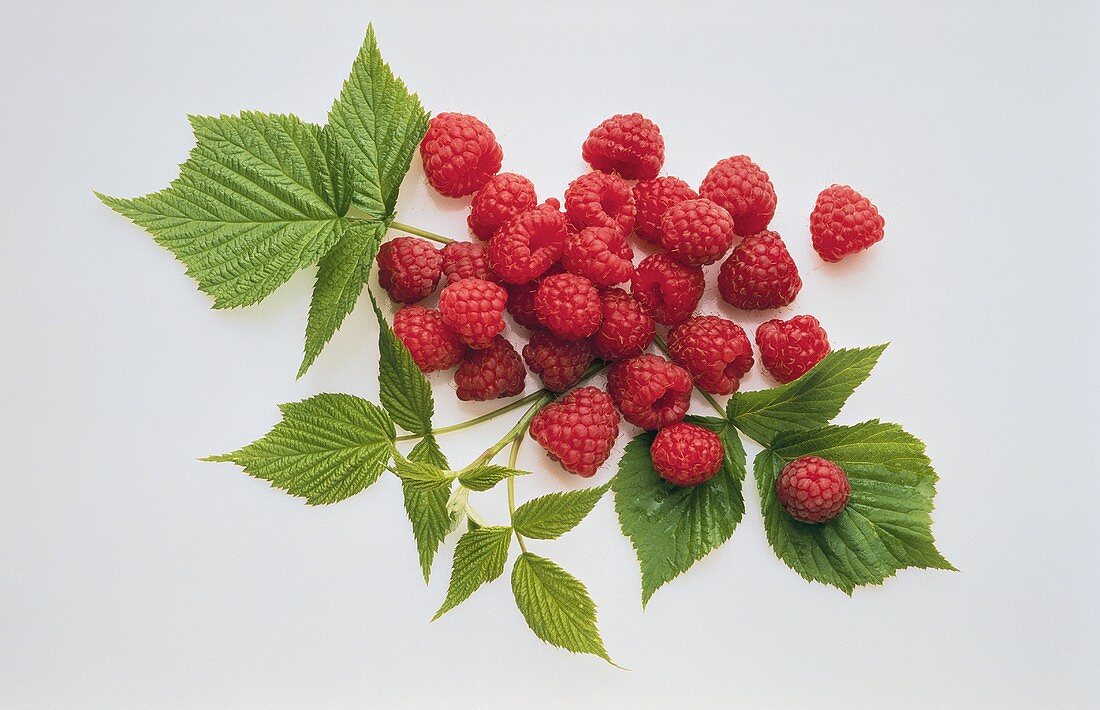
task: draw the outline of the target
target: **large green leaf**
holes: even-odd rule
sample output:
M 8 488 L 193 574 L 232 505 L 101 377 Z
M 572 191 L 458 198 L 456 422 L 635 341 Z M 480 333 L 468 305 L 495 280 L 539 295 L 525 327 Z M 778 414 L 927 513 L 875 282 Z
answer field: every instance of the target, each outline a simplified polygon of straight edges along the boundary
M 518 532 L 525 537 L 540 539 L 555 539 L 577 526 L 592 510 L 610 486 L 610 482 L 601 486 L 574 491 L 552 493 L 527 501 L 517 509 L 513 517 L 513 525 Z
M 494 526 L 476 528 L 465 533 L 459 540 L 454 553 L 451 577 L 446 598 L 440 608 L 433 617 L 433 621 L 471 596 L 479 587 L 500 577 L 504 570 L 512 536 L 512 528 Z
M 405 509 L 412 526 L 422 572 L 425 582 L 429 581 L 432 565 L 440 544 L 453 528 L 456 513 L 448 508 L 448 501 L 451 495 L 452 479 L 444 477 L 443 471 L 447 466 L 446 459 L 433 437 L 429 433 L 409 453 L 408 460 L 422 468 L 414 473 L 398 459 L 397 471 L 401 479 Z

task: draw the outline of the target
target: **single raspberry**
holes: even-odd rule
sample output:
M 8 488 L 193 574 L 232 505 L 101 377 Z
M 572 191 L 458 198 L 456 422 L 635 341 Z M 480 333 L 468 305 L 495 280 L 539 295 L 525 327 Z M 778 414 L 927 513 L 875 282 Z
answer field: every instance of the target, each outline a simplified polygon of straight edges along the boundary
M 871 202 L 849 186 L 835 184 L 820 192 L 810 218 L 810 227 L 813 246 L 822 259 L 828 262 L 836 262 L 846 256 L 866 249 L 881 240 L 884 234 L 884 219 Z
M 790 304 L 801 289 L 802 283 L 796 266 L 780 236 L 773 231 L 762 231 L 744 238 L 722 265 L 718 277 L 718 287 L 723 299 L 735 307 L 746 310 L 759 310 L 779 308 Z
M 542 445 L 550 458 L 560 463 L 567 471 L 585 477 L 591 477 L 608 458 L 618 434 L 620 418 L 608 394 L 595 387 L 584 387 L 572 391 L 560 400 L 544 407 L 532 419 L 529 430 L 532 437 Z
M 696 307 L 704 291 L 705 282 L 701 267 L 681 265 L 668 254 L 663 252 L 648 256 L 636 267 L 631 282 L 633 295 L 641 303 L 657 322 L 667 326 L 674 326 L 689 317 Z
M 655 333 L 654 320 L 634 297 L 620 288 L 610 288 L 600 292 L 602 320 L 599 330 L 591 337 L 591 344 L 595 353 L 601 358 L 608 361 L 615 361 L 641 354 L 652 343 Z
M 627 422 L 646 429 L 658 429 L 682 420 L 689 408 L 692 385 L 689 374 L 684 369 L 660 356 L 651 354 L 644 354 L 618 362 L 610 369 L 608 377 L 608 390 L 613 400 Z
M 571 224 L 579 230 L 588 227 L 612 227 L 620 229 L 625 237 L 634 229 L 636 210 L 631 186 L 621 177 L 601 172 L 590 172 L 579 177 L 568 186 L 564 196 L 565 209 Z
M 737 235 L 746 236 L 765 229 L 774 215 L 777 200 L 774 188 L 767 174 L 747 156 L 740 155 L 721 160 L 707 173 L 699 190 L 700 195 L 714 201 L 727 210 L 734 219 L 735 225 L 734 230 Z
M 637 212 L 635 224 L 635 232 L 639 237 L 651 243 L 660 245 L 662 237 L 661 218 L 669 208 L 684 201 L 698 198 L 698 194 L 684 181 L 674 177 L 659 177 L 654 179 L 638 182 L 632 189 Z
M 430 184 L 440 193 L 449 197 L 460 197 L 472 194 L 484 186 L 490 178 L 499 172 L 502 161 L 502 150 L 488 126 L 474 116 L 457 113 L 440 113 L 431 119 L 426 133 L 420 144 L 420 151 L 426 176 Z
M 444 325 L 472 348 L 484 348 L 489 346 L 495 336 L 502 332 L 505 326 L 503 315 L 507 299 L 507 292 L 500 286 L 489 281 L 476 278 L 466 278 L 446 286 L 440 294 L 439 307 Z
M 706 198 L 682 201 L 669 208 L 662 217 L 661 226 L 663 234 L 662 245 L 675 260 L 690 266 L 699 266 L 715 263 L 728 252 L 734 241 L 734 222 L 728 211 Z
M 695 385 L 701 389 L 712 394 L 727 395 L 737 391 L 740 379 L 754 366 L 751 344 L 743 328 L 729 320 L 715 316 L 697 316 L 689 319 L 669 332 L 668 347 L 672 360 L 689 372 Z
M 668 482 L 678 486 L 694 486 L 711 480 L 721 468 L 725 454 L 723 445 L 717 434 L 701 426 L 681 422 L 665 427 L 658 432 L 650 448 L 651 459 L 658 474 Z
M 487 249 L 483 244 L 473 242 L 455 241 L 446 245 L 441 249 L 442 259 L 442 272 L 449 284 L 465 278 L 476 278 L 492 281 L 498 280 L 489 265 Z
M 845 471 L 834 462 L 812 455 L 798 458 L 785 465 L 776 480 L 776 491 L 779 502 L 791 517 L 804 523 L 825 523 L 837 517 L 842 511 L 850 498 L 851 486 Z
M 804 315 L 794 317 L 786 321 L 774 319 L 761 324 L 756 330 L 756 342 L 760 352 L 763 365 L 780 382 L 785 383 L 795 380 L 807 372 L 831 351 L 826 332 L 815 317 Z
M 491 267 L 504 281 L 514 284 L 523 284 L 533 280 L 544 273 L 560 259 L 569 232 L 564 215 L 552 204 L 545 203 L 518 215 L 507 222 L 494 234 L 489 243 L 489 258 Z
M 569 271 L 587 278 L 599 287 L 607 287 L 630 280 L 633 269 L 633 252 L 623 232 L 613 227 L 589 227 L 572 234 L 567 238 L 562 257 L 562 265 Z
M 530 370 L 539 376 L 546 388 L 555 392 L 563 392 L 577 383 L 593 360 L 592 350 L 587 341 L 569 341 L 563 340 L 545 331 L 537 331 L 532 336 L 528 344 L 522 350 L 523 358 Z
M 439 251 L 426 240 L 414 237 L 399 237 L 381 244 L 377 257 L 379 282 L 394 301 L 409 304 L 415 303 L 429 296 L 435 289 L 441 277 L 443 258 Z
M 596 170 L 608 173 L 617 173 L 624 178 L 646 180 L 656 177 L 664 162 L 664 140 L 657 125 L 639 113 L 616 115 L 604 121 L 592 130 L 582 146 L 582 158 Z
M 535 297 L 542 281 L 549 276 L 565 272 L 560 264 L 555 264 L 541 277 L 525 284 L 505 284 L 508 294 L 507 310 L 516 323 L 532 331 L 542 330 L 545 326 L 539 321 L 535 308 Z
M 474 196 L 467 222 L 472 233 L 480 239 L 487 240 L 508 220 L 520 213 L 537 206 L 537 198 L 534 186 L 529 179 L 514 173 L 500 173 L 491 178 Z
M 566 273 L 547 277 L 541 283 L 535 298 L 535 307 L 539 321 L 558 337 L 567 340 L 579 340 L 587 337 L 598 331 L 602 318 L 602 311 L 598 291 L 588 279 L 575 274 Z
M 454 375 L 458 399 L 465 401 L 481 401 L 516 395 L 523 391 L 526 373 L 522 360 L 511 343 L 501 336 L 495 336 L 485 348 L 467 351 Z
M 411 304 L 398 310 L 393 319 L 393 332 L 409 351 L 418 368 L 424 373 L 448 369 L 458 364 L 466 350 L 466 345 L 446 328 L 438 311 Z

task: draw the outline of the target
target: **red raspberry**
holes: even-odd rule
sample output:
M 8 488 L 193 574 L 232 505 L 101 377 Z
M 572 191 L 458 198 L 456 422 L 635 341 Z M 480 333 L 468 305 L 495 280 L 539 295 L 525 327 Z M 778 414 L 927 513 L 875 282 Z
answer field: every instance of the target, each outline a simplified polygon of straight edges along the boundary
M 776 232 L 762 231 L 744 238 L 721 267 L 718 278 L 718 286 L 723 299 L 735 307 L 746 310 L 758 310 L 779 308 L 790 304 L 801 289 L 802 283 L 796 266 L 780 236 Z
M 658 429 L 682 420 L 689 408 L 692 385 L 687 371 L 662 357 L 651 354 L 643 354 L 633 358 L 621 361 L 611 367 L 608 377 L 608 390 L 613 400 L 625 419 L 632 424 L 647 429 Z
M 846 256 L 866 249 L 881 240 L 884 234 L 884 220 L 872 203 L 849 186 L 835 184 L 820 192 L 810 218 L 810 227 L 813 246 L 822 259 L 828 262 L 836 262 Z
M 686 200 L 669 208 L 662 217 L 661 226 L 663 234 L 662 245 L 675 260 L 690 266 L 700 266 L 714 263 L 728 252 L 734 241 L 734 222 L 728 211 L 706 198 Z
M 567 340 L 579 340 L 587 337 L 598 331 L 602 318 L 602 311 L 598 291 L 588 279 L 575 274 L 566 273 L 546 277 L 541 283 L 535 297 L 535 307 L 539 321 L 558 337 Z
M 574 180 L 568 187 L 564 196 L 565 209 L 570 222 L 578 229 L 589 227 L 612 227 L 620 229 L 625 237 L 634 229 L 636 210 L 630 185 L 620 177 L 601 172 L 590 172 Z
M 611 288 L 600 292 L 602 312 L 602 320 L 600 328 L 590 339 L 594 352 L 601 358 L 608 361 L 614 361 L 641 354 L 652 343 L 655 332 L 654 320 L 631 295 L 619 288 Z
M 596 170 L 608 173 L 616 172 L 626 179 L 648 180 L 656 177 L 664 161 L 664 141 L 656 124 L 638 113 L 616 115 L 604 121 L 592 130 L 582 146 L 582 158 Z
M 774 319 L 761 324 L 756 330 L 756 342 L 760 352 L 763 365 L 780 382 L 785 383 L 795 380 L 807 372 L 831 351 L 826 332 L 815 317 L 804 315 L 794 317 L 787 321 Z
M 491 270 L 489 265 L 487 249 L 483 244 L 472 242 L 455 241 L 446 245 L 441 249 L 442 259 L 442 272 L 449 284 L 465 278 L 476 278 L 492 281 L 498 280 L 496 276 Z
M 568 233 L 565 216 L 553 204 L 545 203 L 518 215 L 507 222 L 494 234 L 489 243 L 489 256 L 491 268 L 505 281 L 514 284 L 528 283 L 544 273 L 560 259 Z
M 472 194 L 484 186 L 500 169 L 502 161 L 502 150 L 488 126 L 474 116 L 457 113 L 440 113 L 431 119 L 426 133 L 419 147 L 426 176 L 430 184 L 440 193 L 449 197 L 460 197 Z
M 743 328 L 729 320 L 715 316 L 698 316 L 689 319 L 672 330 L 668 336 L 668 346 L 672 360 L 688 371 L 697 387 L 712 394 L 727 395 L 737 391 L 740 379 L 751 369 L 754 361 L 750 342 Z
M 497 336 L 492 339 L 487 347 L 477 350 L 468 350 L 455 373 L 454 379 L 458 398 L 464 401 L 481 401 L 516 395 L 523 391 L 526 373 L 522 360 L 511 343 L 501 336 Z
M 549 404 L 539 411 L 532 420 L 529 429 L 531 436 L 543 446 L 550 458 L 560 463 L 567 471 L 585 477 L 591 477 L 608 458 L 618 434 L 620 418 L 608 394 L 595 387 L 583 387 L 573 391 L 557 402 Z
M 631 280 L 633 296 L 641 303 L 657 322 L 667 326 L 674 326 L 689 317 L 696 307 L 704 291 L 705 282 L 701 267 L 681 265 L 666 253 L 657 253 L 647 257 L 636 267 Z
M 721 468 L 725 454 L 723 445 L 717 434 L 701 426 L 681 422 L 665 427 L 658 432 L 651 446 L 650 453 L 654 467 L 660 476 L 670 483 L 679 486 L 694 486 L 711 480 Z
M 409 351 L 418 368 L 424 373 L 448 369 L 458 364 L 466 350 L 466 345 L 446 328 L 438 311 L 418 306 L 406 306 L 397 311 L 393 320 L 393 332 Z
M 522 353 L 524 360 L 531 371 L 538 375 L 547 389 L 557 392 L 563 392 L 577 383 L 593 360 L 593 354 L 587 341 L 565 341 L 545 331 L 537 331 L 532 336 L 528 344 L 524 346 Z
M 473 234 L 480 239 L 487 240 L 508 220 L 520 213 L 537 206 L 537 198 L 534 186 L 529 179 L 514 173 L 501 173 L 491 178 L 477 193 L 472 201 L 470 214 L 467 219 L 468 226 Z
M 635 233 L 644 240 L 660 246 L 663 233 L 661 227 L 661 218 L 669 208 L 684 201 L 698 198 L 698 194 L 684 181 L 674 177 L 659 177 L 652 180 L 638 182 L 632 189 L 637 212 L 635 224 Z
M 500 286 L 489 281 L 475 278 L 466 278 L 446 286 L 440 294 L 439 307 L 444 325 L 472 348 L 484 348 L 489 346 L 495 336 L 502 332 L 505 326 L 503 315 L 507 299 L 507 292 Z
M 562 265 L 569 271 L 587 278 L 599 287 L 607 287 L 630 280 L 633 269 L 633 252 L 623 232 L 613 227 L 589 227 L 572 234 L 567 238 L 562 257 Z
M 549 276 L 565 272 L 559 264 L 555 264 L 543 276 L 528 283 L 519 285 L 505 284 L 508 294 L 507 310 L 516 323 L 532 331 L 544 330 L 543 324 L 539 321 L 535 308 L 535 297 L 542 281 Z
M 706 175 L 699 191 L 702 196 L 712 200 L 727 210 L 735 221 L 734 231 L 737 235 L 746 236 L 765 229 L 774 215 L 777 200 L 774 188 L 767 174 L 747 156 L 740 155 L 720 160 Z
M 806 523 L 825 523 L 837 517 L 845 507 L 850 497 L 851 487 L 845 471 L 835 463 L 817 456 L 804 456 L 787 463 L 776 480 L 776 491 L 779 502 L 793 519 Z
M 435 289 L 441 277 L 443 258 L 439 251 L 426 240 L 414 237 L 399 237 L 381 244 L 377 257 L 379 282 L 394 301 L 409 304 L 415 303 L 429 296 Z

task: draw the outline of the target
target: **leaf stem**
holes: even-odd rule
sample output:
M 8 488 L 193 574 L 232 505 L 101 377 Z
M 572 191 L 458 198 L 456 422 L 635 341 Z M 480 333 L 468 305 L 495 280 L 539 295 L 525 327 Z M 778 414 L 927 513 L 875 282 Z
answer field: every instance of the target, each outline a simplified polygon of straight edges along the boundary
M 717 412 L 719 416 L 724 418 L 726 415 L 726 411 L 714 397 L 709 393 L 696 386 L 695 388 L 712 407 Z M 666 343 L 660 334 L 654 337 L 654 344 L 667 356 L 671 357 Z
M 515 476 L 507 478 L 507 487 L 509 518 L 510 523 L 513 523 L 516 508 L 515 499 Z M 516 465 L 519 451 L 522 445 L 523 437 L 519 436 L 513 441 L 511 450 L 509 456 L 509 467 L 514 469 Z M 515 530 L 513 525 L 513 531 L 523 554 L 528 552 L 524 539 L 519 532 Z
M 445 434 L 465 429 L 493 419 L 501 415 L 518 409 L 534 401 L 549 391 L 543 389 L 530 394 L 492 411 L 463 422 L 430 430 L 433 435 Z M 420 434 L 408 434 L 396 437 L 396 441 L 404 441 L 422 438 Z
M 407 232 L 411 234 L 443 244 L 451 243 L 455 240 L 424 230 L 399 222 L 393 221 L 390 226 L 394 229 Z

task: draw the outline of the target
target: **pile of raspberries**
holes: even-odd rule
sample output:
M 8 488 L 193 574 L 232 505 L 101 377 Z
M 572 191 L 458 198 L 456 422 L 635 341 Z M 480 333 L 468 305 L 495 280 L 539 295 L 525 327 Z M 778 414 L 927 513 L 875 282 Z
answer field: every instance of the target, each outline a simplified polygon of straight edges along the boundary
M 571 182 L 562 198 L 539 201 L 532 181 L 516 173 L 500 172 L 503 152 L 490 128 L 474 116 L 445 112 L 434 117 L 420 146 L 426 178 L 439 193 L 452 198 L 473 196 L 467 222 L 475 241 L 452 242 L 440 249 L 420 237 L 400 237 L 383 244 L 378 256 L 380 282 L 394 301 L 406 304 L 394 317 L 393 329 L 424 373 L 453 368 L 456 393 L 461 400 L 486 400 L 520 394 L 529 368 L 550 391 L 568 392 L 597 359 L 611 363 L 606 391 L 589 386 L 576 389 L 541 410 L 531 422 L 530 433 L 568 472 L 591 477 L 610 455 L 622 419 L 657 433 L 650 452 L 657 472 L 671 483 L 688 487 L 711 479 L 721 467 L 725 451 L 717 435 L 702 427 L 684 422 L 693 386 L 715 395 L 731 395 L 754 364 L 753 348 L 743 327 L 724 317 L 695 313 L 706 286 L 703 267 L 720 262 L 716 284 L 723 300 L 745 311 L 778 309 L 793 302 L 803 283 L 781 236 L 767 228 L 776 210 L 776 193 L 767 173 L 743 154 L 722 159 L 708 173 L 697 190 L 676 177 L 659 175 L 664 161 L 664 142 L 658 126 L 640 114 L 614 115 L 592 130 L 582 145 L 582 157 L 594 169 Z M 848 186 L 833 185 L 822 191 L 809 218 L 813 247 L 823 259 L 832 263 L 882 240 L 884 221 L 870 201 Z M 806 373 L 831 350 L 826 333 L 814 316 L 799 314 L 788 320 L 772 319 L 759 326 L 754 336 L 764 368 L 781 383 L 791 382 Z M 520 352 L 504 336 L 505 314 L 531 334 Z M 631 234 L 659 249 L 636 264 Z M 669 359 L 649 352 L 660 326 L 666 330 Z M 436 309 L 415 305 L 432 294 L 444 279 Z

